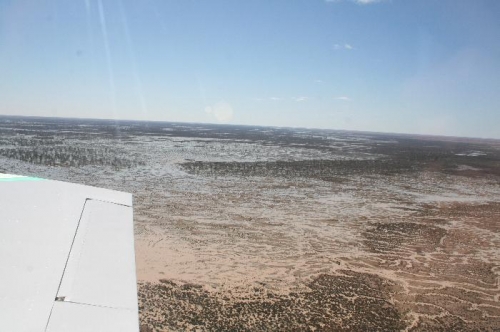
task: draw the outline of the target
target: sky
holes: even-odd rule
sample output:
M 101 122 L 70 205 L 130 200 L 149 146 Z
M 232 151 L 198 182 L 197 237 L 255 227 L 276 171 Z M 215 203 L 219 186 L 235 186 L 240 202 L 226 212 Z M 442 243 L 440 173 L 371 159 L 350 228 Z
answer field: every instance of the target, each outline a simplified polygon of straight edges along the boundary
M 145 120 L 318 128 L 495 138 L 500 137 L 500 0 L 255 0 L 249 1 L 223 0 L 0 0 L 0 114 L 13 115 Z

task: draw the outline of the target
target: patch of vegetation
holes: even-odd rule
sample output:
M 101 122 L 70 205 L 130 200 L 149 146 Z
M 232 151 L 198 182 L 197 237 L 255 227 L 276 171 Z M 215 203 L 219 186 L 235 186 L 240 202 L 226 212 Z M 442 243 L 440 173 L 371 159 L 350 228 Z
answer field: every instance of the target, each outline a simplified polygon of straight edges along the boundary
M 110 166 L 117 168 L 126 168 L 145 164 L 136 158 L 129 158 L 118 156 L 116 152 L 111 149 L 103 147 L 95 148 L 76 146 L 55 145 L 57 146 L 42 146 L 28 147 L 6 148 L 0 149 L 0 156 L 18 160 L 30 163 L 48 166 L 71 167 L 77 167 L 89 165 Z
M 391 294 L 399 288 L 393 283 L 375 275 L 342 270 L 343 275 L 321 275 L 308 285 L 310 291 L 285 295 L 276 294 L 261 288 L 257 288 L 245 298 L 233 299 L 231 294 L 211 293 L 198 286 L 191 285 L 183 286 L 168 280 L 155 284 L 142 282 L 139 286 L 139 302 L 141 317 L 141 332 L 160 331 L 167 329 L 176 330 L 186 330 L 191 329 L 207 331 L 399 331 L 405 328 L 406 324 L 405 318 L 389 300 Z

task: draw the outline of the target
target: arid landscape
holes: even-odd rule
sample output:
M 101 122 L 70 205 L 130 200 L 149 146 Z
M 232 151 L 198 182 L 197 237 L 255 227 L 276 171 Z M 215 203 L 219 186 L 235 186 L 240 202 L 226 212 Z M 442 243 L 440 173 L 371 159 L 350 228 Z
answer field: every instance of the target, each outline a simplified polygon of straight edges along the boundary
M 138 287 L 141 331 L 500 331 L 500 141 L 494 140 L 286 128 L 147 122 L 8 117 L 0 118 L 0 172 L 34 176 L 101 187 L 133 193 Z

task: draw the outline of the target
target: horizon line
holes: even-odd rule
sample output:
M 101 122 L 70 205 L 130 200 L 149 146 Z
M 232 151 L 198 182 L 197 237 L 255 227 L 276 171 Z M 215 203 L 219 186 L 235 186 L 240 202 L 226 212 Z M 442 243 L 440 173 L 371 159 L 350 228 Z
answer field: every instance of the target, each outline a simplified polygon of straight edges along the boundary
M 298 130 L 296 129 L 316 130 L 320 131 L 323 130 L 327 130 L 341 132 L 349 132 L 367 134 L 412 136 L 449 139 L 469 139 L 491 141 L 496 141 L 500 142 L 500 138 L 468 136 L 441 135 L 431 134 L 410 133 L 400 132 L 376 131 L 362 130 L 326 128 L 283 126 L 261 125 L 229 123 L 203 122 L 176 121 L 160 120 L 150 120 L 128 119 L 93 118 L 89 117 L 73 117 L 51 116 L 29 115 L 0 114 L 0 117 L 34 118 L 45 119 L 56 119 L 79 120 L 95 120 L 115 122 L 125 121 L 134 122 L 145 122 L 182 124 L 201 125 L 232 126 L 255 127 L 270 128 L 291 129 Z

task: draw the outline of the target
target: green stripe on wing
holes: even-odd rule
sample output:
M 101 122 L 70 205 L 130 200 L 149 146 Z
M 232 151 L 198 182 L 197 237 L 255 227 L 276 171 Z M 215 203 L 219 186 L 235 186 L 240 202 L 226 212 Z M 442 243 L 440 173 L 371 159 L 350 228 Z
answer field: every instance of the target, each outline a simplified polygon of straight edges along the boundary
M 38 181 L 43 180 L 45 179 L 34 177 L 30 177 L 17 175 L 7 174 L 0 174 L 0 182 L 7 182 L 26 181 Z

